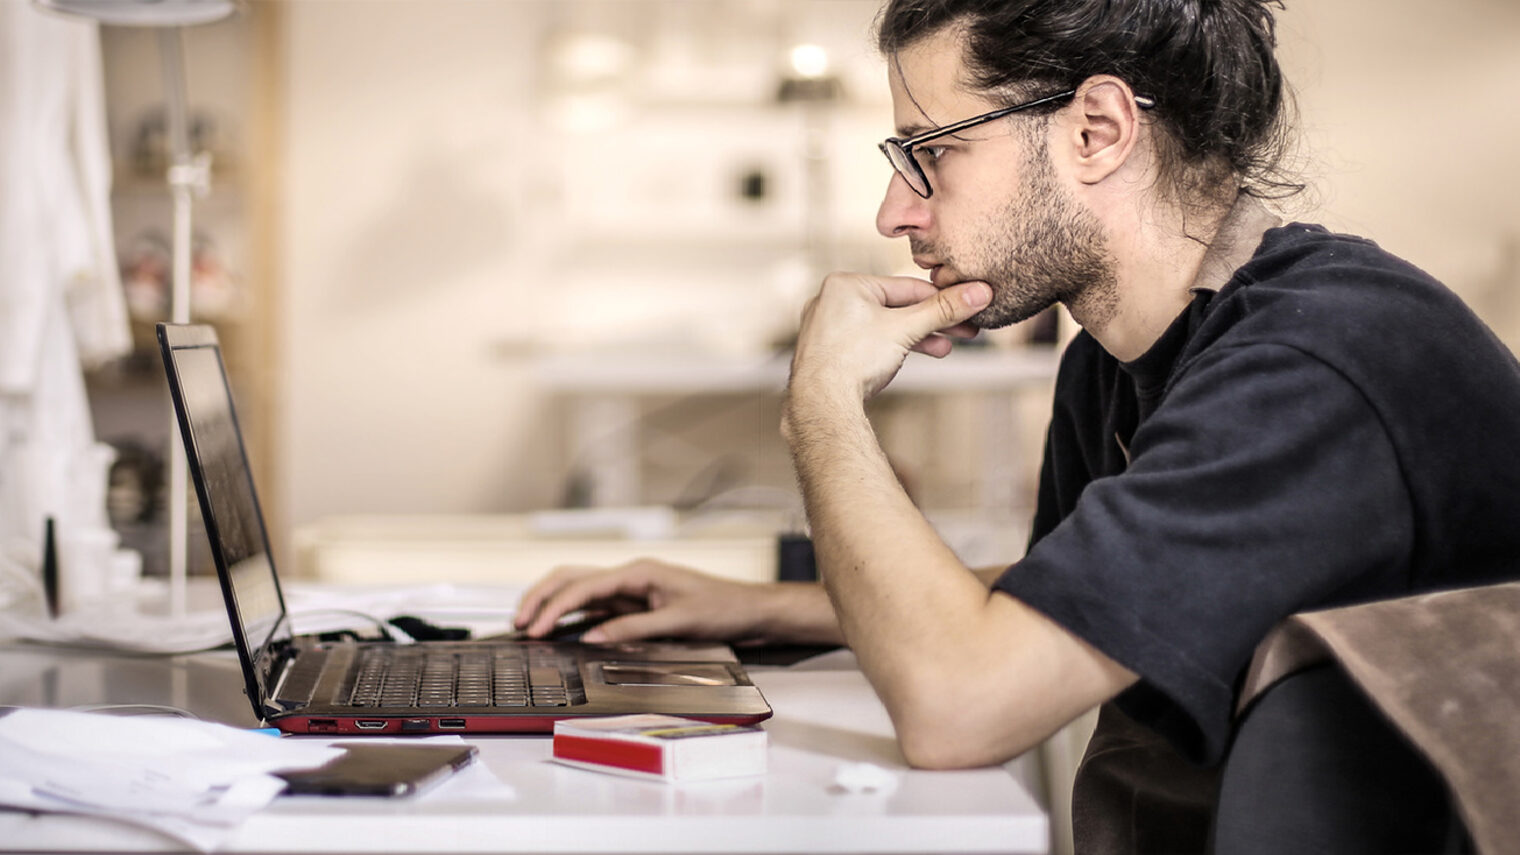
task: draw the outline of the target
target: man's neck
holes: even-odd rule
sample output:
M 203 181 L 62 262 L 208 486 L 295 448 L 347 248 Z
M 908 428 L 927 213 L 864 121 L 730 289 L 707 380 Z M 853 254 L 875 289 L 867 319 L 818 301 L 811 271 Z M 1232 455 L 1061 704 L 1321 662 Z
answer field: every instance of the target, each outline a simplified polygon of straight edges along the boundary
M 1197 290 L 1218 290 L 1254 253 L 1264 231 L 1280 222 L 1254 198 L 1241 194 L 1232 205 L 1205 212 L 1193 209 L 1184 217 L 1179 210 L 1162 210 L 1162 206 L 1132 211 L 1130 221 L 1110 230 L 1110 247 L 1115 258 L 1118 304 L 1101 313 L 1105 318 L 1083 317 L 1085 307 L 1075 302 L 1069 307 L 1074 317 L 1112 355 L 1121 361 L 1132 361 L 1147 352 L 1189 303 Z

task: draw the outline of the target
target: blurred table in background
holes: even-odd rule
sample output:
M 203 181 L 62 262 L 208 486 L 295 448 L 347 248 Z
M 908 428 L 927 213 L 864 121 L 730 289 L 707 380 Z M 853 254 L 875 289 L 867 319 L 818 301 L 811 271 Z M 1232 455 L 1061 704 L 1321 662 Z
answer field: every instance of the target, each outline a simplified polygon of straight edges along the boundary
M 527 585 L 559 565 L 614 566 L 642 556 L 700 568 L 727 578 L 748 581 L 773 581 L 777 574 L 777 534 L 784 522 L 763 516 L 704 521 L 700 526 L 686 525 L 675 511 L 658 506 L 506 515 L 361 515 L 328 517 L 296 529 L 292 536 L 299 576 L 325 583 L 372 585 L 419 583 L 431 581 Z
M 640 398 L 659 395 L 691 396 L 752 393 L 782 395 L 788 378 L 790 353 L 763 356 L 681 355 L 634 351 L 624 352 L 550 354 L 532 361 L 531 374 L 544 390 L 563 396 L 569 401 L 572 458 L 583 464 L 589 477 L 590 505 L 618 507 L 643 502 L 639 431 L 624 427 L 638 425 Z M 1013 509 L 1025 469 L 1015 440 L 1020 431 L 1010 398 L 1018 392 L 1046 389 L 1052 383 L 1060 354 L 1054 347 L 1028 346 L 1011 348 L 962 347 L 943 360 L 912 354 L 883 395 L 939 395 L 970 392 L 980 396 L 982 403 L 982 460 L 985 470 L 975 505 L 983 509 Z

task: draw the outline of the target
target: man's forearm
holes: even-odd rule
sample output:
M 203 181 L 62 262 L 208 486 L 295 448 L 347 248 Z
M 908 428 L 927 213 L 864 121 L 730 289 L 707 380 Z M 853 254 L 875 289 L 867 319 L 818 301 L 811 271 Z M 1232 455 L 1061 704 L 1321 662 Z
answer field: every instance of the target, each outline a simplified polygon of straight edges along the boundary
M 878 444 L 861 404 L 820 398 L 795 389 L 788 398 L 785 428 L 811 523 L 818 565 L 844 636 L 860 658 L 861 664 L 901 729 L 930 684 L 944 677 L 942 655 L 965 637 L 966 617 L 978 613 L 987 600 L 987 589 L 953 554 L 902 490 Z
M 989 303 L 992 295 L 985 283 L 967 282 L 940 288 L 920 280 L 835 273 L 804 312 L 783 412 L 782 430 L 790 448 L 810 519 L 819 570 L 842 632 L 893 721 L 904 756 L 914 765 L 947 768 L 1002 762 L 1027 749 L 1078 714 L 1132 682 L 1132 675 L 1032 608 L 989 588 L 948 548 L 899 485 L 864 412 L 864 403 L 894 378 L 909 348 L 944 357 L 950 346 L 945 334 L 964 334 L 964 321 Z
M 970 572 L 957 558 L 902 491 L 861 409 L 810 398 L 790 392 L 784 428 L 807 504 L 819 569 L 844 635 L 892 719 L 903 754 L 912 765 L 951 768 L 1002 762 L 1032 747 L 1069 720 L 1129 684 L 1135 677 L 1021 602 L 986 587 L 999 571 Z

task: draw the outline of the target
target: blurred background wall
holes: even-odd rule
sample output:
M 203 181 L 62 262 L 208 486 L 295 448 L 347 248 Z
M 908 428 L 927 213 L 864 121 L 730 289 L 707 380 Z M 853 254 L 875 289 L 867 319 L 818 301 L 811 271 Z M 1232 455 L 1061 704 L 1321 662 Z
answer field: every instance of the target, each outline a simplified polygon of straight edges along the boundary
M 202 143 L 217 154 L 216 188 L 202 206 L 201 316 L 220 324 L 235 356 L 239 399 L 275 535 L 337 513 L 507 513 L 576 502 L 579 470 L 562 397 L 544 388 L 535 367 L 546 354 L 651 353 L 714 361 L 763 355 L 786 341 L 802 303 L 826 269 L 912 272 L 905 249 L 874 235 L 874 210 L 890 174 L 874 143 L 893 130 L 882 65 L 871 45 L 872 0 L 253 0 L 238 19 L 189 32 L 191 95 L 201 114 Z M 1513 345 L 1520 337 L 1520 211 L 1508 155 L 1520 130 L 1520 6 L 1509 0 L 1291 0 L 1280 19 L 1281 56 L 1297 93 L 1310 193 L 1290 204 L 1292 216 L 1367 235 L 1449 282 Z M 633 416 L 663 429 L 647 457 L 642 501 L 669 502 L 722 489 L 792 490 L 773 395 L 651 396 Z M 154 225 L 166 207 L 151 166 L 158 73 L 150 36 L 129 30 L 104 31 L 113 140 L 118 162 L 117 241 L 142 306 L 152 307 Z M 964 503 L 978 474 L 979 409 L 951 396 L 928 407 L 885 401 L 879 411 L 888 444 L 928 504 Z M 103 439 L 150 431 L 162 412 L 146 381 L 96 379 Z M 1015 404 L 1020 454 L 1037 453 L 1044 395 Z
M 460 2 L 418 2 L 289 4 L 284 10 L 287 94 L 282 119 L 286 170 L 280 230 L 284 385 L 281 442 L 289 519 L 295 523 L 341 509 L 372 511 L 513 509 L 558 503 L 567 473 L 556 410 L 531 382 L 530 360 L 551 350 L 632 348 L 699 355 L 760 352 L 786 336 L 813 277 L 806 245 L 804 104 L 777 100 L 794 44 L 824 47 L 846 95 L 828 107 L 829 191 L 838 202 L 825 227 L 839 255 L 875 267 L 886 254 L 870 225 L 881 169 L 872 143 L 883 127 L 883 95 L 866 33 L 873 2 Z

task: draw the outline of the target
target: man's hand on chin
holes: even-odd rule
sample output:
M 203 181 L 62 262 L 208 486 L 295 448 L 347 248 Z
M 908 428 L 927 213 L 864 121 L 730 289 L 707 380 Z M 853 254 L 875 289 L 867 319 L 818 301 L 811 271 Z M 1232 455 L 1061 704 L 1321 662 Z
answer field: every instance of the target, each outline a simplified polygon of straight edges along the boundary
M 826 278 L 819 292 L 805 308 L 792 365 L 791 384 L 794 391 L 801 385 L 815 386 L 831 395 L 849 393 L 861 402 L 875 395 L 890 382 L 911 350 L 942 358 L 950 352 L 954 340 L 975 337 L 977 329 L 965 321 L 990 304 L 992 297 L 990 286 L 974 280 L 939 289 L 926 280 L 909 277 L 880 277 L 851 273 L 835 273 Z

